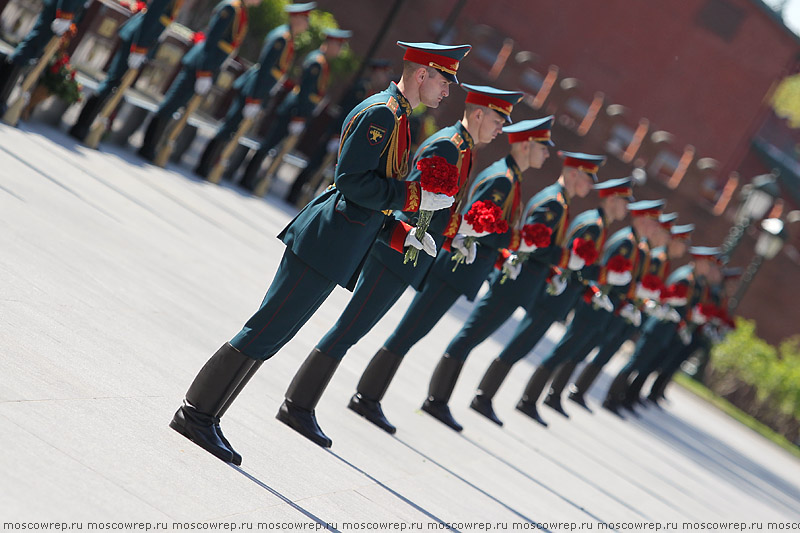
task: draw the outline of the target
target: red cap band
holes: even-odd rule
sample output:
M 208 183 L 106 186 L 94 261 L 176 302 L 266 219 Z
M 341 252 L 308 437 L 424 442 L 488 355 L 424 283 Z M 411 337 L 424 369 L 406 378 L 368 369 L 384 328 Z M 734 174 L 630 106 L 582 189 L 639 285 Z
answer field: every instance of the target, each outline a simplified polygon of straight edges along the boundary
M 540 130 L 534 130 L 510 133 L 508 135 L 508 140 L 510 144 L 529 141 L 551 141 L 551 129 L 542 129 Z
M 626 186 L 624 187 L 619 187 L 603 189 L 600 189 L 597 191 L 600 198 L 604 198 L 616 196 L 630 197 L 634 193 L 631 187 Z
M 505 115 L 510 115 L 513 109 L 513 104 L 504 100 L 487 95 L 483 93 L 480 93 L 469 91 L 466 98 L 466 103 L 470 103 L 482 106 L 484 106 L 499 112 Z
M 590 174 L 594 174 L 598 172 L 599 169 L 599 165 L 589 163 L 583 160 L 570 157 L 566 157 L 564 161 L 564 167 L 573 167 Z
M 432 67 L 436 69 L 441 70 L 450 74 L 455 75 L 459 66 L 459 61 L 448 57 L 413 48 L 406 48 L 403 59 L 408 61 Z

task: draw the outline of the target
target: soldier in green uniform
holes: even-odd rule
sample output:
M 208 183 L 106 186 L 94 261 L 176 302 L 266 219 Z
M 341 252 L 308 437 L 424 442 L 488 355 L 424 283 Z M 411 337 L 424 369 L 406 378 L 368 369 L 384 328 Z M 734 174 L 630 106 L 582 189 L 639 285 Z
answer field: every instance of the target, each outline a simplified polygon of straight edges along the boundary
M 315 1 L 301 4 L 288 4 L 283 8 L 289 15 L 288 23 L 275 28 L 265 38 L 258 62 L 252 66 L 234 82 L 233 87 L 237 94 L 227 113 L 223 123 L 216 134 L 206 146 L 194 171 L 199 176 L 206 177 L 212 168 L 219 153 L 234 135 L 243 118 L 254 119 L 269 100 L 276 85 L 285 75 L 292 63 L 294 56 L 294 39 L 308 29 L 308 15 L 316 6 Z
M 101 111 L 105 101 L 119 86 L 127 69 L 140 69 L 144 64 L 162 32 L 172 23 L 181 8 L 184 0 L 150 0 L 146 8 L 129 19 L 119 30 L 120 45 L 111 62 L 105 79 L 98 87 L 95 93 L 87 99 L 76 122 L 69 131 L 70 135 L 79 140 L 85 139 L 97 114 Z
M 74 19 L 84 8 L 85 0 L 43 0 L 43 7 L 32 29 L 18 45 L 10 56 L 5 56 L 0 62 L 0 108 L 4 109 L 8 97 L 16 84 L 22 69 L 34 62 L 42 55 L 45 47 L 54 35 L 62 35 L 69 29 Z
M 369 64 L 367 75 L 360 78 L 352 85 L 336 107 L 337 114 L 334 119 L 330 120 L 316 147 L 310 156 L 306 166 L 295 179 L 285 199 L 288 203 L 295 204 L 299 201 L 305 185 L 320 169 L 326 158 L 326 154 L 334 154 L 338 151 L 339 143 L 339 133 L 345 117 L 355 106 L 378 89 L 384 87 L 391 80 L 391 63 L 384 59 L 372 59 Z M 414 122 L 410 120 L 410 125 Z
M 303 68 L 300 82 L 279 106 L 273 122 L 260 147 L 252 157 L 245 170 L 242 185 L 249 190 L 254 190 L 260 178 L 259 173 L 263 162 L 267 157 L 270 150 L 289 134 L 300 135 L 304 130 L 306 120 L 311 117 L 315 109 L 327 92 L 330 74 L 330 62 L 339 55 L 345 42 L 352 36 L 352 31 L 337 29 L 325 29 L 326 38 L 320 48 L 308 54 L 303 61 Z
M 669 272 L 669 261 L 682 257 L 686 248 L 683 238 L 693 229 L 687 226 L 676 227 L 675 239 L 671 236 L 672 224 L 677 217 L 675 213 L 660 215 L 659 220 L 660 226 L 649 241 L 640 243 L 640 245 L 652 245 L 641 271 L 642 279 L 636 280 L 634 299 L 642 302 L 658 297 L 659 293 L 657 289 L 648 290 L 645 286 L 653 286 L 655 277 L 662 286 Z M 615 314 L 607 328 L 606 333 L 598 346 L 598 352 L 590 362 L 586 364 L 570 388 L 569 399 L 588 410 L 589 408 L 585 401 L 585 395 L 604 367 L 618 351 L 624 342 L 640 329 L 623 316 Z M 559 380 L 556 387 L 551 387 L 551 393 L 548 397 L 547 404 L 560 405 L 560 395 L 570 376 L 568 375 Z M 570 375 L 579 361 L 576 361 L 572 368 L 566 370 Z M 654 308 L 645 306 L 645 310 L 652 309 L 651 313 L 655 312 Z M 667 312 L 659 307 L 658 314 Z M 645 323 L 645 330 L 650 327 Z M 645 281 L 644 276 L 649 276 Z
M 155 159 L 158 143 L 174 113 L 189 101 L 194 94 L 204 95 L 209 92 L 222 64 L 227 57 L 235 53 L 247 33 L 248 21 L 246 6 L 254 6 L 259 4 L 261 0 L 223 0 L 214 9 L 206 34 L 205 40 L 194 45 L 182 59 L 182 69 L 173 82 L 146 129 L 143 143 L 138 152 L 140 156 L 150 161 Z
M 203 367 L 187 391 L 184 402 L 170 422 L 171 427 L 223 461 L 239 464 L 242 458 L 223 437 L 219 424 L 221 417 L 262 363 L 277 353 L 311 317 L 338 284 L 352 291 L 368 253 L 379 233 L 392 234 L 400 223 L 386 214 L 387 210 L 415 211 L 448 209 L 453 204 L 453 197 L 422 191 L 418 182 L 407 181 L 409 135 L 407 118 L 412 108 L 421 103 L 435 108 L 449 92 L 449 86 L 469 46 L 447 46 L 429 43 L 398 43 L 406 48 L 403 76 L 398 83 L 364 101 L 348 115 L 341 135 L 342 140 L 334 185 L 307 205 L 278 236 L 287 246 L 275 277 L 259 309 L 232 340 L 224 344 Z M 290 388 L 277 417 L 303 434 L 322 433 L 315 420 L 314 409 L 322 391 L 337 367 L 338 361 L 330 357 L 328 366 L 319 366 Z
M 649 401 L 656 405 L 664 398 L 665 391 L 667 386 L 682 363 L 696 351 L 701 345 L 700 340 L 697 336 L 693 335 L 688 345 L 683 345 L 677 338 L 673 338 L 672 343 L 660 354 L 659 358 L 646 373 L 657 373 L 647 397 Z M 713 325 L 717 330 L 716 335 L 706 335 L 706 337 L 714 337 L 720 340 L 729 332 L 735 329 L 736 325 L 728 313 L 728 300 L 727 295 L 735 290 L 730 282 L 740 276 L 744 270 L 740 267 L 728 267 L 721 270 L 723 282 L 718 291 L 711 290 L 718 295 L 720 316 L 716 318 L 717 323 Z
M 643 309 L 649 316 L 643 326 L 633 354 L 628 364 L 637 373 L 642 371 L 659 353 L 675 334 L 680 315 L 661 300 L 661 290 L 647 288 L 659 285 L 665 288 L 670 271 L 668 262 L 680 259 L 686 253 L 688 237 L 694 225 L 673 226 L 672 222 L 678 217 L 674 214 L 668 219 L 669 215 L 663 215 L 660 219 L 663 233 L 669 235 L 666 246 L 661 243 L 665 238 L 660 235 L 652 240 L 654 247 L 650 253 L 649 263 L 644 270 L 644 275 L 651 276 L 648 280 L 642 278 L 637 289 L 636 298 L 645 303 Z M 600 350 L 593 360 L 582 373 L 570 395 L 574 402 L 581 399 L 593 381 L 587 373 L 596 376 L 602 368 L 636 330 L 631 324 L 623 324 L 622 331 L 611 335 L 610 346 L 601 346 Z M 665 292 L 665 300 L 669 295 Z
M 563 365 L 575 360 L 581 361 L 600 340 L 616 309 L 623 309 L 633 280 L 638 272 L 644 259 L 644 254 L 639 247 L 641 237 L 648 238 L 658 226 L 657 219 L 664 204 L 663 200 L 646 200 L 628 204 L 628 209 L 632 217 L 632 224 L 613 234 L 606 242 L 601 259 L 602 266 L 595 282 L 590 283 L 590 288 L 586 296 L 578 302 L 573 319 L 559 342 L 548 356 L 544 358 L 530 379 L 516 408 L 543 425 L 547 425 L 539 415 L 536 404 L 551 376 Z M 615 271 L 611 264 L 619 258 L 630 263 L 631 270 Z
M 699 304 L 709 302 L 710 280 L 719 280 L 718 273 L 717 259 L 720 249 L 708 247 L 692 247 L 689 251 L 693 258 L 693 262 L 674 271 L 667 279 L 667 285 L 670 289 L 670 306 L 681 316 L 676 336 L 685 345 L 690 344 L 697 325 L 702 323 L 695 307 Z M 622 368 L 611 383 L 602 406 L 616 414 L 625 401 L 631 375 L 635 370 L 636 361 L 632 360 Z
M 529 309 L 500 355 L 491 363 L 479 385 L 470 407 L 499 425 L 504 425 L 495 413 L 492 404 L 493 398 L 514 364 L 531 351 L 555 321 L 564 320 L 586 289 L 587 282 L 598 277 L 600 273 L 600 265 L 596 263 L 553 275 L 553 289 L 548 291 L 543 286 L 535 306 Z M 565 241 L 565 248 L 571 250 L 577 238 L 594 242 L 599 253 L 603 250 L 609 225 L 615 221 L 624 219 L 627 214 L 627 206 L 632 197 L 632 178 L 618 178 L 599 183 L 594 186 L 600 197 L 600 207 L 580 213 L 570 224 Z
M 319 367 L 331 366 L 330 359 L 340 361 L 351 346 L 360 340 L 388 311 L 410 285 L 420 291 L 436 256 L 436 250 L 441 247 L 453 225 L 458 226 L 458 206 L 466 195 L 473 148 L 476 143 L 488 144 L 500 133 L 515 103 L 522 97 L 522 93 L 464 84 L 467 94 L 464 116 L 461 121 L 437 132 L 424 142 L 416 154 L 408 181 L 419 182 L 422 174 L 415 163 L 428 158 L 440 156 L 459 169 L 459 189 L 452 209 L 438 211 L 434 214 L 422 243 L 415 235 L 417 212 L 398 212 L 394 215 L 399 224 L 395 226 L 395 231 L 378 239 L 370 252 L 351 300 L 334 327 L 322 338 L 296 375 L 289 390 L 309 381 L 306 375 Z M 350 408 L 391 433 L 395 430 L 382 413 L 378 399 L 369 394 L 365 397 L 357 393 L 349 403 Z M 362 385 L 371 391 L 376 387 L 388 388 L 388 382 L 383 378 L 376 382 L 376 373 L 388 371 L 383 360 L 368 371 L 370 378 L 362 380 Z M 418 256 L 416 266 L 413 260 L 406 263 L 403 252 L 410 245 L 427 252 Z M 400 360 L 392 360 L 391 375 L 397 368 Z M 305 435 L 316 442 L 325 435 Z
M 559 263 L 565 253 L 563 246 L 567 233 L 569 200 L 573 197 L 586 197 L 597 179 L 595 174 L 606 157 L 561 151 L 558 155 L 564 158 L 564 167 L 558 180 L 535 195 L 527 204 L 520 218 L 519 226 L 541 224 L 552 230 L 550 246 L 539 248 L 518 240 L 518 251 L 529 256 L 522 262 L 509 257 L 503 269 L 492 272 L 489 277 L 489 290 L 477 303 L 464 326 L 449 344 L 436 369 L 429 388 L 429 396 L 423 406 L 425 410 L 456 431 L 463 429 L 452 417 L 447 402 L 465 361 L 471 350 L 486 339 L 504 323 L 518 307 L 532 308 L 550 271 L 550 265 Z M 383 348 L 392 352 L 405 354 L 416 341 L 429 331 L 432 326 L 424 308 L 412 312 L 414 304 Z M 468 290 L 471 298 L 475 297 L 483 281 L 468 277 L 450 285 L 462 291 Z M 443 277 L 451 268 L 443 264 L 441 270 Z M 490 271 L 494 261 L 490 261 L 484 275 Z M 502 282 L 507 271 L 510 279 Z M 490 255 L 496 258 L 496 247 Z

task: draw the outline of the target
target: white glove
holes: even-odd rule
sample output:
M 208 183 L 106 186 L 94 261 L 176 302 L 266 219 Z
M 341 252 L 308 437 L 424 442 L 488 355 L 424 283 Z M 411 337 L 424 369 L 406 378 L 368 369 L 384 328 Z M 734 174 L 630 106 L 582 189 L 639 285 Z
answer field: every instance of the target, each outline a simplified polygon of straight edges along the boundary
M 292 120 L 288 126 L 288 132 L 292 135 L 300 135 L 304 131 L 305 127 L 305 122 L 301 120 Z
M 242 115 L 245 119 L 249 119 L 251 120 L 256 118 L 261 109 L 261 103 L 246 103 L 242 111 Z
M 692 335 L 690 331 L 686 327 L 678 328 L 678 334 L 681 341 L 683 345 L 689 345 L 692 339 Z
M 135 52 L 131 52 L 128 57 L 128 61 L 127 62 L 129 69 L 137 70 L 140 69 L 145 62 L 147 58 L 146 54 Z
M 614 306 L 607 294 L 597 293 L 592 297 L 593 304 L 599 308 L 606 310 L 608 312 L 614 312 Z
M 426 232 L 421 243 L 416 236 L 416 228 L 412 228 L 410 232 L 407 235 L 403 246 L 411 246 L 419 250 L 423 250 L 429 255 L 433 257 L 437 256 L 436 244 L 432 236 Z
M 330 139 L 327 144 L 326 147 L 328 153 L 334 153 L 338 152 L 340 144 L 340 140 L 338 136 L 337 136 Z
M 632 305 L 633 304 L 627 303 L 620 311 L 620 315 L 628 320 L 636 327 L 640 326 L 641 322 L 641 314 L 639 310 Z
M 568 284 L 567 279 L 562 279 L 562 275 L 555 275 L 551 280 L 550 284 L 551 290 L 550 288 L 549 294 L 553 296 L 557 296 L 563 293 L 566 288 Z
M 520 243 L 518 251 L 519 250 L 520 252 L 529 253 L 535 251 L 539 247 L 534 244 L 527 244 L 523 238 Z
M 454 198 L 444 194 L 427 192 L 423 190 L 421 195 L 420 210 L 423 211 L 435 211 L 451 207 L 454 202 Z
M 195 82 L 194 89 L 195 93 L 202 96 L 206 95 L 211 89 L 213 85 L 213 81 L 212 77 L 208 76 L 204 76 L 202 77 L 198 77 Z
M 626 271 L 621 273 L 612 271 L 609 271 L 606 278 L 608 283 L 615 286 L 624 286 L 631 282 L 632 276 L 630 271 Z
M 512 280 L 516 280 L 521 272 L 522 266 L 522 262 L 518 260 L 517 256 L 512 254 L 505 261 L 502 268 L 504 273 Z
M 451 246 L 459 251 L 465 258 L 465 264 L 472 264 L 475 259 L 477 251 L 477 243 L 473 241 L 467 246 L 465 242 L 466 235 L 458 234 L 452 240 Z
M 701 325 L 705 324 L 707 321 L 707 317 L 701 313 L 698 309 L 696 309 L 692 312 L 691 316 L 691 320 L 694 324 Z
M 467 220 L 462 220 L 457 233 L 462 234 L 465 236 L 481 237 L 489 234 L 491 232 L 479 232 L 474 229 L 471 224 L 466 221 Z
M 664 311 L 661 306 L 652 300 L 647 300 L 644 304 L 644 312 L 649 316 L 662 320 L 664 317 Z
M 684 296 L 683 298 L 678 298 L 675 297 L 671 298 L 667 298 L 664 303 L 668 304 L 673 307 L 679 307 L 684 306 L 687 304 L 687 300 Z
M 585 265 L 585 261 L 580 257 L 573 253 L 570 256 L 567 268 L 574 271 L 581 270 Z
M 680 314 L 674 309 L 670 307 L 666 306 L 661 306 L 664 311 L 663 316 L 665 320 L 676 323 L 680 322 L 681 318 Z
M 660 295 L 660 291 L 655 291 L 647 289 L 640 283 L 638 283 L 636 291 L 636 298 L 643 300 L 658 300 Z
M 72 20 L 65 19 L 61 18 L 55 18 L 52 22 L 50 27 L 54 34 L 60 36 L 64 34 L 70 27 L 72 23 Z

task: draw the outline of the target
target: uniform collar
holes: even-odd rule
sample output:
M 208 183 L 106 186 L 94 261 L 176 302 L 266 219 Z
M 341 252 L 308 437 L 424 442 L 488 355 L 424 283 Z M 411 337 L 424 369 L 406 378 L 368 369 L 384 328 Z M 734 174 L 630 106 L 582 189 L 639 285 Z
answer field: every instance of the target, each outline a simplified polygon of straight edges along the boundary
M 599 216 L 603 222 L 604 226 L 608 226 L 609 225 L 609 221 L 607 219 L 605 212 L 602 207 L 597 207 L 597 211 L 599 215 Z
M 468 143 L 468 149 L 472 150 L 474 147 L 474 140 L 466 128 L 460 120 L 455 125 L 463 139 Z
M 506 156 L 506 163 L 509 169 L 511 169 L 517 182 L 522 182 L 522 173 L 520 169 L 515 160 L 511 154 Z
M 412 113 L 412 108 L 409 102 L 406 98 L 402 93 L 399 88 L 395 82 L 391 82 L 389 87 L 387 91 L 394 96 L 395 96 L 403 109 L 406 115 L 410 116 Z

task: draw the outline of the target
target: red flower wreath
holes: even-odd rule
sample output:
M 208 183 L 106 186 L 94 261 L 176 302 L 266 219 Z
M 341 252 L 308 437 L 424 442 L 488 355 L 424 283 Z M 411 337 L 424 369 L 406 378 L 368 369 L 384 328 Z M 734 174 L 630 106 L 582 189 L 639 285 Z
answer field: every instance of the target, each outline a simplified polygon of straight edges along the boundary
M 469 223 L 476 232 L 501 233 L 507 232 L 509 228 L 507 222 L 503 217 L 502 209 L 493 202 L 489 200 L 475 202 L 464 216 L 465 221 Z

